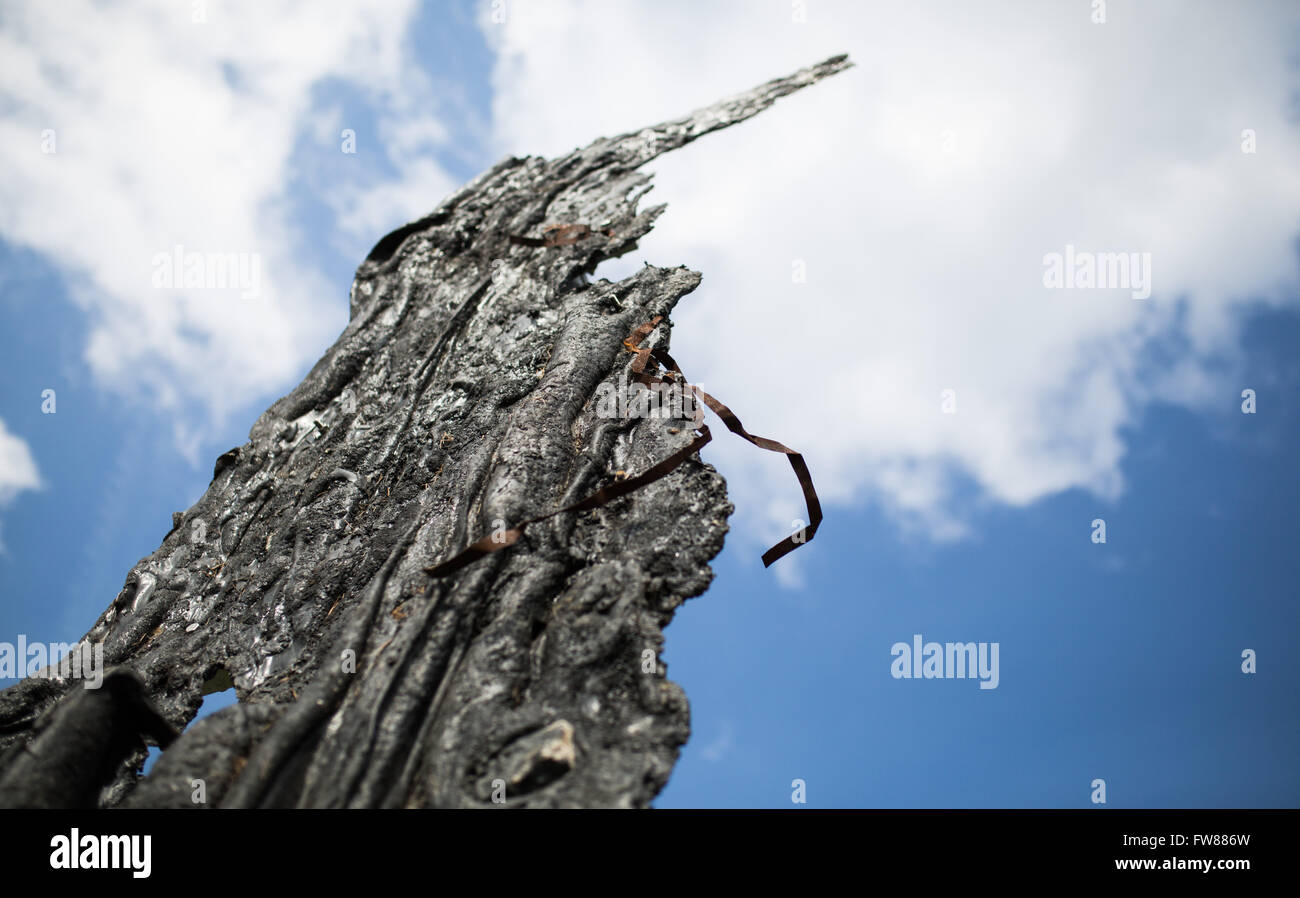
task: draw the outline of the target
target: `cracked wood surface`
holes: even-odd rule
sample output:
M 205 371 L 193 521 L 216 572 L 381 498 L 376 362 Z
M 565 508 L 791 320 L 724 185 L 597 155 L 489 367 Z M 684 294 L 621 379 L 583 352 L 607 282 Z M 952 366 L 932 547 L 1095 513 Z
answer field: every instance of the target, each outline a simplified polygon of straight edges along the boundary
M 645 345 L 667 346 L 670 311 L 701 279 L 689 269 L 646 267 L 618 283 L 586 280 L 600 261 L 626 253 L 650 230 L 664 206 L 637 209 L 651 178 L 638 167 L 713 131 L 752 117 L 783 96 L 851 65 L 839 56 L 670 122 L 596 142 L 557 159 L 507 158 L 444 201 L 434 212 L 382 238 L 356 272 L 347 328 L 300 385 L 256 420 L 247 443 L 220 456 L 205 496 L 175 520 L 159 549 L 132 567 L 124 587 L 82 640 L 102 644 L 114 687 L 97 696 L 74 680 L 30 678 L 0 694 L 0 806 L 194 807 L 192 779 L 204 780 L 207 806 L 484 807 L 504 794 L 506 806 L 646 806 L 665 784 L 689 730 L 688 702 L 659 659 L 664 628 L 681 602 L 706 590 L 731 510 L 722 477 L 695 456 L 665 477 L 601 509 L 559 516 L 530 528 L 520 543 L 440 580 L 422 572 L 482 536 L 580 498 L 623 472 L 640 472 L 691 440 L 689 422 L 655 418 L 608 419 L 596 415 L 597 387 L 624 379 L 632 358 L 621 342 L 636 325 L 665 316 Z M 206 694 L 233 682 L 239 701 L 185 729 Z M 146 747 L 167 731 L 156 715 L 182 733 L 145 777 L 137 775 Z

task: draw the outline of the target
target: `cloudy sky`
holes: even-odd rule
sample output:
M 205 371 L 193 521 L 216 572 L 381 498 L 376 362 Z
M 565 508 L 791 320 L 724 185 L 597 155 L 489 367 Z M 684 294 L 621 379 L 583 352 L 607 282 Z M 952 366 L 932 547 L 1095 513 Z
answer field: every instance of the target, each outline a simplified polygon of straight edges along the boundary
M 1281 757 L 1298 749 L 1296 679 L 1260 680 L 1244 698 L 1239 653 L 1297 623 L 1285 504 L 1297 495 L 1294 455 L 1300 215 L 1300 9 L 1289 3 L 791 3 L 284 3 L 8 3 L 0 13 L 0 304 L 7 331 L 0 341 L 0 638 L 76 639 L 205 484 L 213 457 L 243 440 L 257 413 L 299 379 L 346 323 L 349 274 L 373 243 L 506 154 L 550 154 L 674 116 L 842 51 L 856 67 L 654 164 L 654 201 L 670 204 L 655 233 L 597 274 L 617 280 L 648 261 L 702 270 L 705 281 L 676 311 L 673 354 L 755 432 L 778 437 L 806 454 L 829 515 L 819 540 L 765 573 L 755 558 L 800 516 L 799 494 L 783 460 L 721 438 L 708 447 L 738 506 L 717 585 L 669 629 L 668 661 L 694 701 L 695 736 L 661 804 L 787 804 L 791 778 L 820 779 L 823 804 L 1077 804 L 1105 760 L 1155 791 L 1120 793 L 1128 804 L 1300 802 L 1297 773 L 1244 764 L 1210 799 L 1192 785 L 1224 773 L 1229 747 L 1169 723 L 1142 751 L 1118 738 L 1153 718 L 1131 693 L 1135 671 L 1075 657 L 1080 626 L 1107 634 L 1105 657 L 1141 650 L 1188 712 L 1212 692 Z M 1005 668 L 998 691 L 891 679 L 889 647 L 929 626 L 936 638 L 1001 641 Z M 157 287 L 155 259 L 177 248 L 258 256 L 256 291 Z M 1049 287 L 1047 258 L 1123 252 L 1148 282 Z M 926 775 L 920 745 L 957 718 L 984 741 L 944 779 Z M 1129 704 L 1067 748 L 1046 721 L 1065 697 L 1100 706 L 1121 691 Z M 990 785 L 977 758 L 1007 758 L 1012 744 L 1047 755 L 1031 781 Z M 1150 766 L 1194 742 L 1207 754 L 1173 781 L 1150 784 Z M 1079 668 L 1068 683 L 1041 683 L 1065 651 Z M 935 763 L 954 764 L 954 747 L 931 744 Z M 1108 543 L 1091 542 L 1096 518 L 1108 523 Z M 1256 392 L 1256 416 L 1241 413 L 1246 389 Z

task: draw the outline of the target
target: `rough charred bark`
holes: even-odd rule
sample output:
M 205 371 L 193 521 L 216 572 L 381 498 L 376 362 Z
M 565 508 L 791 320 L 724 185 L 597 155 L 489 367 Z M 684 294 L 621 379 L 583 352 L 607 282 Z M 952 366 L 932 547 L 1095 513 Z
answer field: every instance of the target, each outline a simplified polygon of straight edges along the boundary
M 0 695 L 0 805 L 195 807 L 193 780 L 204 780 L 205 806 L 491 806 L 495 797 L 512 806 L 645 806 L 664 785 L 690 728 L 687 700 L 659 660 L 663 628 L 683 601 L 706 590 L 731 510 L 721 476 L 695 456 L 664 478 L 600 509 L 558 516 L 530 528 L 522 542 L 439 580 L 424 571 L 485 534 L 576 500 L 626 472 L 640 472 L 691 440 L 688 421 L 600 416 L 594 400 L 599 385 L 624 378 L 631 356 L 620 344 L 636 325 L 665 315 L 646 345 L 667 346 L 670 311 L 701 279 L 693 270 L 649 267 L 618 283 L 586 280 L 600 261 L 632 250 L 664 208 L 636 208 L 650 181 L 638 168 L 657 156 L 758 113 L 778 98 L 849 66 L 841 56 L 672 122 L 596 142 L 558 159 L 507 158 L 417 221 L 382 238 L 359 268 L 351 290 L 349 325 L 301 384 L 256 420 L 247 443 L 218 457 L 209 490 L 174 523 L 158 551 L 140 561 L 82 642 L 103 645 L 105 663 L 116 673 L 93 699 L 77 679 L 29 678 Z M 145 778 L 137 774 L 147 750 L 193 719 L 204 695 L 232 684 L 240 701 L 184 730 Z M 551 224 L 590 225 L 542 247 L 511 237 L 543 238 Z

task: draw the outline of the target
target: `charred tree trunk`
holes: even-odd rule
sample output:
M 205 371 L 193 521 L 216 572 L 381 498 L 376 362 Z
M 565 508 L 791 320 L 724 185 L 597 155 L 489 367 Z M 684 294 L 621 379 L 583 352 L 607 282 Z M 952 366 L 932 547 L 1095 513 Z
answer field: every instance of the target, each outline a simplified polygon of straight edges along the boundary
M 382 238 L 356 272 L 348 327 L 300 385 L 256 420 L 247 443 L 220 456 L 206 495 L 176 520 L 159 549 L 130 570 L 123 589 L 82 641 L 101 645 L 111 675 L 99 691 L 84 691 L 78 679 L 32 677 L 0 694 L 0 804 L 7 806 L 491 806 L 646 806 L 663 786 L 689 731 L 688 701 L 658 659 L 664 627 L 682 602 L 706 589 L 731 509 L 721 476 L 695 456 L 653 483 L 598 509 L 559 515 L 532 526 L 518 543 L 441 578 L 425 572 L 481 537 L 563 506 L 628 473 L 639 473 L 692 441 L 690 422 L 599 415 L 597 387 L 624 379 L 632 357 L 621 344 L 633 328 L 664 315 L 645 345 L 666 347 L 671 309 L 701 281 L 690 269 L 649 267 L 618 283 L 586 281 L 599 261 L 630 251 L 664 208 L 636 209 L 650 179 L 637 169 L 657 156 L 758 113 L 779 98 L 850 65 L 839 56 L 681 119 L 595 143 L 558 159 L 507 158 L 442 203 L 433 213 Z M 147 743 L 164 744 L 194 716 L 204 696 L 234 683 L 239 702 L 202 720 L 176 738 L 146 778 L 138 775 Z

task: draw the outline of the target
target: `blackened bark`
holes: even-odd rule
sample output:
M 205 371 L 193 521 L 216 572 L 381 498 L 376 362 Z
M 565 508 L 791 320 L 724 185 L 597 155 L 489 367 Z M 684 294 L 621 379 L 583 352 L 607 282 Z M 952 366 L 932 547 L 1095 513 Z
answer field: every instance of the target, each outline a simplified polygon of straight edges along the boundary
M 696 456 L 662 479 L 601 509 L 559 516 L 530 528 L 522 541 L 441 580 L 424 572 L 481 536 L 581 498 L 613 478 L 644 470 L 691 440 L 689 421 L 601 416 L 595 399 L 599 385 L 621 381 L 632 358 L 620 344 L 636 325 L 665 315 L 645 345 L 667 346 L 670 311 L 701 279 L 688 269 L 647 267 L 619 283 L 586 281 L 600 261 L 629 251 L 664 208 L 636 209 L 651 180 L 637 169 L 657 156 L 756 114 L 777 99 L 850 65 L 840 56 L 680 119 L 595 143 L 555 160 L 507 158 L 445 201 L 432 214 L 381 239 L 356 273 L 349 326 L 301 384 L 257 419 L 246 444 L 220 456 L 207 494 L 177 520 L 158 550 L 131 569 L 123 589 L 83 640 L 103 644 L 105 663 L 120 672 L 92 699 L 74 679 L 29 678 L 0 695 L 0 805 L 194 806 L 200 779 L 205 806 L 492 806 L 646 806 L 665 783 L 690 728 L 687 700 L 658 659 L 664 627 L 682 602 L 706 589 L 731 509 L 722 478 Z M 239 701 L 183 732 L 146 777 L 137 777 L 146 747 L 192 719 L 204 695 L 233 681 Z M 552 234 L 555 245 L 532 246 L 554 225 L 590 225 Z

